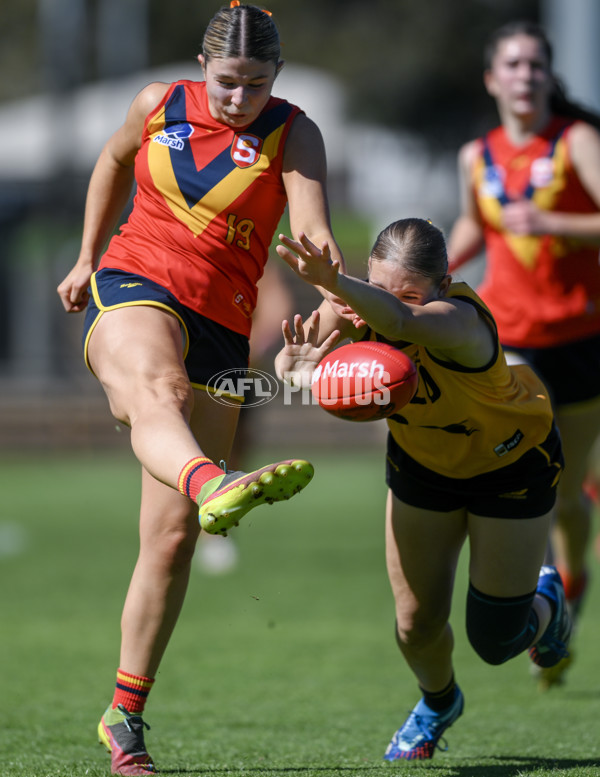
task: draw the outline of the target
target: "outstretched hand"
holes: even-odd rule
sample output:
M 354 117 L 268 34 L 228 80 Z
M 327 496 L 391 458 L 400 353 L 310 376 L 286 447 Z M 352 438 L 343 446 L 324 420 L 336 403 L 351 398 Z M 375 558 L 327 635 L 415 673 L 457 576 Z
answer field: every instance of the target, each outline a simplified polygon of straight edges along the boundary
M 300 233 L 298 242 L 282 234 L 279 235 L 279 239 L 283 245 L 276 246 L 276 252 L 294 271 L 301 278 L 312 285 L 320 286 L 330 292 L 335 290 L 340 264 L 338 260 L 332 260 L 329 244 L 325 241 L 319 249 L 304 233 Z
M 333 347 L 340 337 L 340 330 L 335 330 L 318 346 L 319 328 L 319 311 L 314 311 L 308 321 L 309 326 L 305 336 L 303 319 L 301 315 L 295 314 L 293 322 L 293 332 L 288 321 L 283 321 L 282 328 L 284 340 L 284 346 L 275 359 L 277 376 L 294 387 L 310 387 L 313 373 L 319 363 Z

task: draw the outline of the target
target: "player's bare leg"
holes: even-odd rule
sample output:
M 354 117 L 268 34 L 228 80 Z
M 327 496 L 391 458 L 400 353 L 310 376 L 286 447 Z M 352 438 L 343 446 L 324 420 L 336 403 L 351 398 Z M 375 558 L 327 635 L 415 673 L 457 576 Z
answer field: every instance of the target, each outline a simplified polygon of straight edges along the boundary
M 589 466 L 589 452 L 593 446 L 600 428 L 600 400 L 575 406 L 561 408 L 557 413 L 557 421 L 560 431 L 565 459 L 567 463 L 557 490 L 557 506 L 555 524 L 553 531 L 553 542 L 556 564 L 563 575 L 568 598 L 574 609 L 578 609 L 576 599 L 583 594 L 587 572 L 591 525 L 591 511 L 589 502 L 583 491 L 583 486 Z M 569 594 L 573 588 L 573 595 Z
M 552 531 L 552 543 L 553 561 L 556 565 L 562 578 L 569 607 L 576 627 L 587 588 L 592 516 L 592 506 L 584 490 L 584 483 L 589 467 L 590 451 L 593 447 L 600 424 L 600 400 L 559 408 L 556 417 L 561 436 L 566 465 L 557 490 L 556 518 Z M 565 681 L 565 672 L 571 664 L 575 655 L 572 646 L 568 656 L 557 665 L 546 669 L 536 667 L 533 673 L 537 679 L 540 690 L 546 690 Z
M 133 677 L 154 678 L 179 616 L 187 589 L 194 550 L 200 530 L 197 505 L 193 501 L 158 481 L 144 470 L 142 476 L 142 497 L 140 515 L 140 552 L 130 585 L 122 615 L 122 635 L 119 670 Z M 110 704 L 99 725 L 99 740 L 110 750 L 113 770 L 125 774 L 153 774 L 154 767 L 145 747 L 142 713 L 132 715 L 128 709 L 113 709 Z M 202 392 L 196 392 L 194 408 L 190 422 L 193 431 L 207 451 L 220 460 L 229 456 L 236 425 L 238 408 L 217 406 Z
M 466 517 L 463 510 L 443 514 L 416 509 L 399 501 L 389 493 L 386 520 L 386 554 L 388 573 L 396 604 L 397 640 L 400 650 L 416 678 L 423 695 L 401 727 L 395 732 L 383 758 L 389 761 L 431 758 L 442 735 L 462 714 L 464 701 L 462 693 L 455 681 L 452 662 L 453 634 L 448 622 L 456 567 L 460 551 L 466 536 Z M 436 701 L 435 710 L 431 706 L 433 697 Z M 424 532 L 424 523 L 429 525 Z

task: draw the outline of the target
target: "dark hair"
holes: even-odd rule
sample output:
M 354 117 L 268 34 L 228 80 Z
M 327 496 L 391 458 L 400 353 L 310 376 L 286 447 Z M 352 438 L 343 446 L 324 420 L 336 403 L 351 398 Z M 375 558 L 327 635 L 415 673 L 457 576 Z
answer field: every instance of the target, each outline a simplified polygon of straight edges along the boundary
M 394 222 L 381 231 L 374 244 L 370 255 L 372 260 L 379 261 L 397 261 L 401 259 L 402 266 L 409 271 L 430 279 L 432 283 L 439 284 L 447 274 L 448 268 L 448 262 L 446 245 L 443 233 L 429 221 L 418 218 L 406 218 Z
M 276 65 L 280 59 L 280 42 L 277 28 L 271 18 L 270 14 L 253 5 L 240 5 L 231 7 L 223 7 L 213 16 L 206 29 L 203 40 L 202 52 L 206 60 L 241 57 L 254 59 L 264 62 L 273 61 Z
M 495 30 L 489 38 L 484 50 L 484 66 L 486 70 L 491 68 L 493 59 L 500 43 L 504 40 L 519 34 L 529 36 L 539 41 L 546 56 L 553 84 L 553 88 L 550 97 L 550 108 L 553 114 L 567 118 L 583 120 L 600 130 L 600 115 L 571 100 L 568 96 L 561 80 L 553 71 L 553 47 L 543 27 L 533 22 L 524 20 L 518 20 L 510 22 Z

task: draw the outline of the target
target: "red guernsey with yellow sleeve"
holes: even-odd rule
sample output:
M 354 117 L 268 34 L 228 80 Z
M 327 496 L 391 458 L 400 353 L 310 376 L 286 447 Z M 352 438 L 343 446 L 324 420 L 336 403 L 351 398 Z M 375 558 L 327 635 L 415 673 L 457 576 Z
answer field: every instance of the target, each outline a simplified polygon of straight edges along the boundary
M 162 101 L 146 120 L 141 146 L 135 165 L 137 189 L 132 212 L 127 222 L 111 241 L 99 265 L 132 272 L 151 279 L 172 291 L 182 304 L 239 333 L 248 335 L 256 299 L 256 284 L 263 272 L 269 248 L 287 201 L 282 179 L 283 151 L 290 128 L 300 109 L 281 99 L 272 97 L 256 120 L 245 129 L 234 129 L 213 119 L 209 112 L 205 82 L 180 81 L 171 85 Z
M 520 235 L 508 232 L 503 226 L 502 207 L 511 202 L 528 199 L 541 210 L 571 213 L 592 213 L 598 210 L 577 176 L 570 159 L 569 140 L 572 123 L 555 117 L 544 131 L 523 146 L 513 146 L 503 127 L 498 127 L 479 141 L 479 152 L 472 169 L 472 185 L 484 230 L 486 253 L 486 272 L 478 292 L 495 317 L 501 342 L 507 346 L 540 348 L 559 345 L 600 334 L 600 272 L 598 247 L 577 239 L 554 235 Z
M 496 338 L 496 351 L 488 364 L 480 368 L 470 368 L 436 358 L 424 346 L 406 343 L 391 343 L 402 350 L 415 362 L 419 378 L 417 392 L 409 403 L 388 420 L 390 432 L 402 449 L 421 465 L 443 476 L 454 478 L 469 478 L 492 472 L 515 462 L 528 451 L 544 442 L 553 428 L 553 415 L 547 391 L 542 383 L 527 365 L 508 366 L 501 348 Z M 446 295 L 473 304 L 495 332 L 494 323 L 488 309 L 467 284 L 454 282 Z

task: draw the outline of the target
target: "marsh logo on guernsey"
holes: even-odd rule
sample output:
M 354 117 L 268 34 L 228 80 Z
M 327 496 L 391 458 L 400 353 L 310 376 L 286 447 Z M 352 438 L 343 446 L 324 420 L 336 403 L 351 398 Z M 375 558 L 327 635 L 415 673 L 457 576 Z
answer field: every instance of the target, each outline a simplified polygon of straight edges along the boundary
M 184 149 L 184 140 L 188 139 L 193 134 L 194 130 L 193 126 L 186 122 L 167 126 L 163 129 L 161 133 L 157 135 L 153 138 L 153 142 L 166 146 L 174 150 L 180 151 Z
M 504 176 L 504 170 L 496 165 L 490 167 L 486 167 L 484 174 L 484 179 L 480 187 L 481 195 L 485 197 L 500 198 L 504 191 L 504 186 L 503 182 Z

